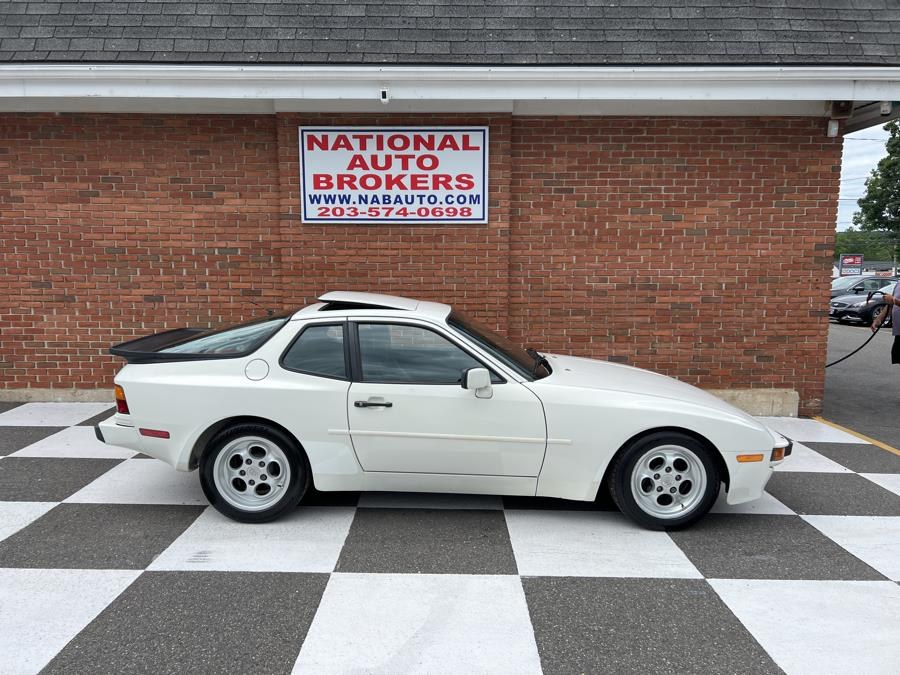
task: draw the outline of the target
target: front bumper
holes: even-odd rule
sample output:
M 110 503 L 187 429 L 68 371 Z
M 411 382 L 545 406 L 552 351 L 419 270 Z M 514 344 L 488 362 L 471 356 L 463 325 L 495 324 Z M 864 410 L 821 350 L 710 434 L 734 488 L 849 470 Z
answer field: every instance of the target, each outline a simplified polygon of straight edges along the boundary
M 866 311 L 865 308 L 854 308 L 850 307 L 842 308 L 829 307 L 829 319 L 835 320 L 852 321 L 859 321 L 861 322 L 865 320 L 862 315 L 862 311 Z
M 784 447 L 784 459 L 775 461 L 771 460 L 771 449 L 763 461 L 741 463 L 737 461 L 737 454 L 728 454 L 725 459 L 729 474 L 729 483 L 726 502 L 731 505 L 739 504 L 760 498 L 776 467 L 792 453 L 793 444 L 791 440 L 784 437 L 786 444 L 778 443 L 775 447 Z

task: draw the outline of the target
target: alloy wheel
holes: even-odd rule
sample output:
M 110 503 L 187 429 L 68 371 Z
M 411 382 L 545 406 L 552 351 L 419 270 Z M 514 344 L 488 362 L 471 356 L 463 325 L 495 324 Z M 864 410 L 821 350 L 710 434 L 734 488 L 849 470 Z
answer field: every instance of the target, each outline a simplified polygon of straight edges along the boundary
M 284 450 L 271 440 L 256 436 L 249 436 L 236 438 L 223 447 L 216 457 L 213 468 L 213 478 L 219 494 L 234 507 L 246 512 L 260 511 L 270 507 L 281 499 L 291 482 L 291 468 Z
M 703 462 L 694 452 L 687 448 L 677 445 L 662 445 L 654 448 L 643 454 L 634 465 L 630 481 L 632 493 L 636 503 L 645 512 L 660 519 L 673 519 L 682 517 L 688 514 L 700 504 L 706 491 L 707 475 Z

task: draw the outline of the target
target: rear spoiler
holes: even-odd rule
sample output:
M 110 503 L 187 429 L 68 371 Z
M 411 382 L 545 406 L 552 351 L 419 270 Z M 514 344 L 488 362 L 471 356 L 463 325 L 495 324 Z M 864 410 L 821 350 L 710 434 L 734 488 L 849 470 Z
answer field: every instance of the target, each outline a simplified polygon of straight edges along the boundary
M 144 363 L 201 360 L 213 358 L 222 358 L 221 355 L 211 354 L 197 354 L 161 353 L 160 350 L 179 344 L 202 333 L 211 332 L 205 328 L 180 328 L 154 334 L 118 344 L 111 347 L 109 353 L 126 359 L 128 363 Z

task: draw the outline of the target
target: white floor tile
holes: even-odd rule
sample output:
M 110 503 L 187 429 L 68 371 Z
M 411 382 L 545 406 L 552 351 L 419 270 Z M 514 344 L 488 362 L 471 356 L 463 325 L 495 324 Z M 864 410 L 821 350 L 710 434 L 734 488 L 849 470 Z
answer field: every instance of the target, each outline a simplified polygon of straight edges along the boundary
M 900 474 L 883 474 L 865 473 L 860 475 L 886 489 L 900 496 Z
M 527 606 L 519 578 L 515 576 L 355 574 L 333 574 L 330 579 L 294 668 L 295 673 L 480 673 L 486 672 L 541 673 L 541 667 Z
M 900 659 L 900 645 L 897 628 L 900 623 L 900 586 L 892 582 L 862 581 L 816 581 L 734 580 L 709 580 L 716 592 L 779 666 L 789 675 L 805 673 L 819 675 L 823 673 L 896 673 Z
M 811 472 L 834 473 L 852 473 L 849 469 L 800 443 L 795 442 L 792 450 L 792 454 L 776 467 L 774 471 L 785 472 Z
M 666 533 L 650 531 L 637 527 L 620 514 L 614 513 L 520 510 L 506 510 L 505 515 L 520 576 L 650 577 L 671 578 L 701 578 L 701 574 Z
M 795 441 L 808 442 L 866 443 L 866 442 L 852 435 L 812 419 L 777 417 L 758 417 L 759 420 L 771 428 Z
M 726 501 L 726 492 L 721 489 L 718 499 L 711 509 L 711 513 L 738 514 L 792 515 L 795 513 L 788 507 L 767 492 L 764 492 L 761 498 L 753 501 L 735 505 L 729 505 Z
M 56 502 L 0 502 L 0 541 L 8 537 L 43 515 L 55 506 Z
M 197 472 L 179 472 L 162 461 L 146 459 L 132 459 L 120 463 L 65 500 L 70 503 L 141 504 L 204 505 L 208 504 L 200 486 Z
M 274 522 L 258 524 L 244 524 L 228 519 L 210 507 L 149 566 L 150 570 L 192 570 L 274 572 L 313 572 L 330 573 L 334 568 L 343 546 L 355 513 L 353 507 L 302 507 Z
M 95 570 L 11 569 L 0 569 L 0 624 L 3 628 L 0 632 L 0 670 L 5 674 L 36 673 L 44 666 L 79 632 L 140 575 L 140 571 Z
M 105 444 L 97 439 L 92 427 L 72 426 L 13 453 L 10 456 L 29 457 L 77 458 L 117 458 L 126 459 L 134 456 L 138 453 L 131 450 Z
M 404 508 L 441 509 L 498 510 L 503 508 L 502 500 L 499 496 L 483 495 L 413 493 L 384 492 L 365 492 L 360 497 L 358 506 L 368 508 Z
M 0 426 L 68 426 L 78 424 L 112 407 L 112 402 L 97 403 L 85 402 L 68 402 L 64 403 L 44 402 L 27 403 L 0 414 Z
M 804 519 L 845 549 L 892 580 L 900 581 L 900 517 L 830 516 L 803 516 Z

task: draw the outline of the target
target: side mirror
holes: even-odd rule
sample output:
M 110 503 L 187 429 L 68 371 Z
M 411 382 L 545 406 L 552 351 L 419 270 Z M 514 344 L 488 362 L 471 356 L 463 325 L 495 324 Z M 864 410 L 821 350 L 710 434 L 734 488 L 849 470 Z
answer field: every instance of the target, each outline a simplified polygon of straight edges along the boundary
M 476 398 L 491 398 L 493 394 L 490 374 L 488 370 L 484 368 L 469 368 L 462 372 L 461 384 L 464 389 L 474 390 Z
M 853 287 L 852 291 L 856 294 L 860 293 L 864 291 L 864 287 L 862 285 L 858 285 L 858 286 Z

